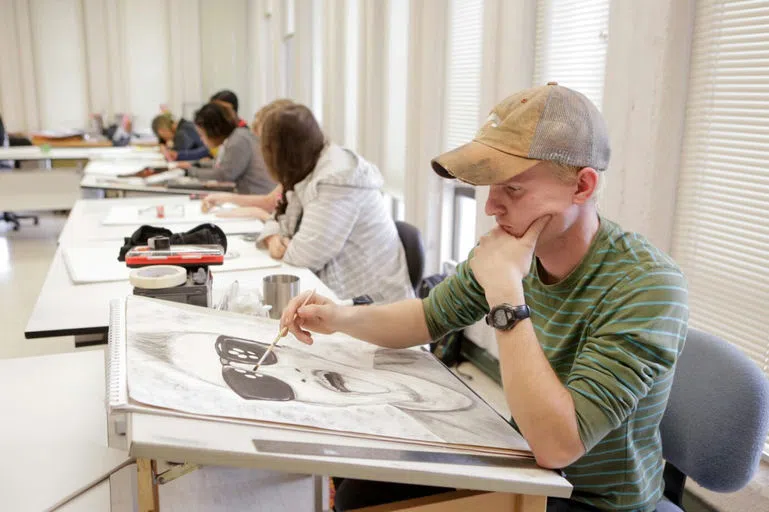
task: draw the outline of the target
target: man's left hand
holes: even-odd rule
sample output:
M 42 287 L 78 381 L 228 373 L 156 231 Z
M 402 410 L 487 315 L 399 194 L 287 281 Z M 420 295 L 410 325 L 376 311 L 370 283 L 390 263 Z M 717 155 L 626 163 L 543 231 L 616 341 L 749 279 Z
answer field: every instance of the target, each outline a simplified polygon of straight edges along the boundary
M 469 263 L 477 282 L 484 288 L 487 297 L 501 297 L 513 290 L 519 288 L 522 280 L 529 273 L 536 243 L 541 233 L 552 217 L 548 215 L 539 218 L 533 222 L 521 237 L 512 236 L 498 226 L 482 237 L 474 250 L 473 256 Z

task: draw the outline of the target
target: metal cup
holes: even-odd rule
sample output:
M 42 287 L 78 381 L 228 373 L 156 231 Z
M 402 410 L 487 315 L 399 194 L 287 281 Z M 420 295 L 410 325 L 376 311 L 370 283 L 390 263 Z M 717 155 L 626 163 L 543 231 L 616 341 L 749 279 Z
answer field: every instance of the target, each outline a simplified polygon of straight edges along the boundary
M 264 304 L 272 306 L 269 315 L 271 319 L 279 319 L 284 309 L 293 297 L 298 296 L 300 289 L 300 281 L 298 276 L 285 274 L 276 274 L 264 277 L 263 282 L 263 290 Z

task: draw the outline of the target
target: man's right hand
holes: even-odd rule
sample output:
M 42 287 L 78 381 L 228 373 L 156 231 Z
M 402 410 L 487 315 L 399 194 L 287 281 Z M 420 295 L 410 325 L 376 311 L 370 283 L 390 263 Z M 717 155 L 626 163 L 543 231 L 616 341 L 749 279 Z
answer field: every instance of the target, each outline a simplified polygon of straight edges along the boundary
M 232 202 L 235 194 L 231 193 L 214 193 L 208 195 L 204 197 L 201 204 L 201 208 L 204 214 L 210 211 L 214 207 L 225 203 Z
M 338 305 L 326 297 L 316 294 L 303 306 L 304 301 L 311 292 L 307 291 L 292 299 L 284 309 L 280 320 L 281 330 L 285 327 L 299 340 L 307 344 L 313 343 L 311 331 L 323 334 L 330 334 L 340 330 L 340 322 L 344 313 L 348 308 Z

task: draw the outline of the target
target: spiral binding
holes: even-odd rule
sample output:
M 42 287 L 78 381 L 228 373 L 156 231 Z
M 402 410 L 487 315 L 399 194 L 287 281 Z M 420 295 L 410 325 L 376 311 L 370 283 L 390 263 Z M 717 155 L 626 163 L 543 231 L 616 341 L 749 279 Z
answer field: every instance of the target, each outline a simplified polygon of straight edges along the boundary
M 107 397 L 109 410 L 128 406 L 128 394 L 126 368 L 126 347 L 125 324 L 126 299 L 112 299 L 110 303 L 110 317 L 108 337 L 108 347 L 109 359 L 107 367 Z

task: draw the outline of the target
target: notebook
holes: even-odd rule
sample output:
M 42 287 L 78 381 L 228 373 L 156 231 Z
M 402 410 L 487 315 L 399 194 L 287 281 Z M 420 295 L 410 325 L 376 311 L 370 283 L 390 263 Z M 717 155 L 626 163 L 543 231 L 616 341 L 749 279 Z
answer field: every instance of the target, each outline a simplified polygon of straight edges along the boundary
M 415 446 L 449 448 L 470 452 L 533 458 L 527 443 L 515 429 L 428 352 L 417 349 L 383 349 L 341 334 L 317 335 L 312 346 L 303 345 L 289 334 L 254 374 L 253 367 L 279 329 L 278 321 L 141 297 L 131 296 L 111 302 L 107 401 L 111 415 L 134 411 L 259 425 L 291 430 L 332 433 L 344 437 L 396 441 Z

